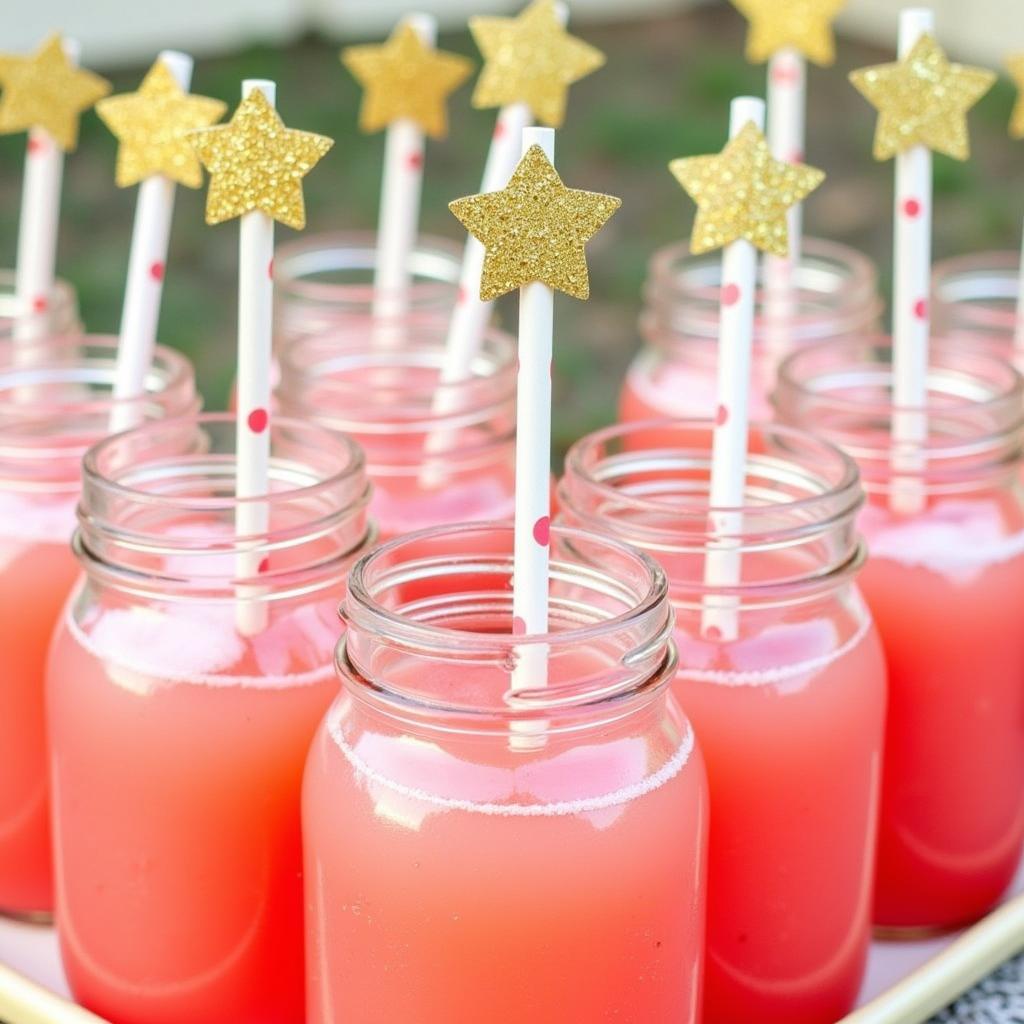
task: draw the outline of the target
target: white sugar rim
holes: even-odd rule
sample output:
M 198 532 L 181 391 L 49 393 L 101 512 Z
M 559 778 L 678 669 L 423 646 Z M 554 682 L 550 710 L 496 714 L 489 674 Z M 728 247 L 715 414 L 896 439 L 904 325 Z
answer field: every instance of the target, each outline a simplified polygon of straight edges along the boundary
M 275 676 L 233 676 L 222 674 L 185 674 L 141 665 L 122 658 L 114 657 L 94 643 L 74 619 L 68 604 L 65 614 L 65 624 L 70 634 L 82 648 L 99 661 L 113 664 L 122 669 L 153 679 L 169 682 L 221 688 L 234 687 L 244 687 L 273 690 L 310 686 L 335 677 L 333 659 L 328 665 L 304 672 Z
M 517 805 L 475 801 L 445 797 L 390 779 L 364 762 L 343 736 L 340 723 L 341 709 L 336 706 L 329 711 L 326 722 L 329 733 L 343 755 L 357 773 L 397 794 L 447 810 L 455 810 L 488 815 L 522 817 L 566 816 L 588 813 L 626 804 L 659 788 L 676 776 L 688 762 L 694 747 L 694 732 L 689 725 L 679 748 L 659 770 L 642 781 L 601 796 L 544 804 Z
M 719 670 L 679 669 L 676 678 L 699 682 L 706 682 L 735 687 L 768 685 L 802 675 L 814 672 L 845 656 L 860 643 L 871 629 L 872 621 L 867 615 L 854 634 L 846 641 L 830 653 L 787 665 L 759 670 Z

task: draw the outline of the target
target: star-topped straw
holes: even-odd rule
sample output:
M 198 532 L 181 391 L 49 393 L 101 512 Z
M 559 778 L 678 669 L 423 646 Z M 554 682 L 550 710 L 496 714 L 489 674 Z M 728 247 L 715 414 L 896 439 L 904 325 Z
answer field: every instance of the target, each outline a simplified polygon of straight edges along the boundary
M 768 61 L 767 92 L 768 145 L 777 159 L 795 163 L 803 162 L 806 145 L 806 61 L 821 65 L 831 65 L 835 57 L 833 22 L 847 0 L 731 0 L 749 22 L 746 50 L 748 60 L 755 63 Z M 764 262 L 766 341 L 776 360 L 784 355 L 790 345 L 790 325 L 796 311 L 803 233 L 801 204 L 796 203 L 789 208 L 789 251 L 787 256 L 770 255 Z
M 850 80 L 878 112 L 873 151 L 877 161 L 895 157 L 896 210 L 894 247 L 893 340 L 894 415 L 892 426 L 892 466 L 894 475 L 890 503 L 893 510 L 913 514 L 922 507 L 924 496 L 921 479 L 922 448 L 927 438 L 926 400 L 930 326 L 928 300 L 931 270 L 932 150 L 963 160 L 969 156 L 967 113 L 995 81 L 994 73 L 949 62 L 933 35 L 934 16 L 930 10 L 914 8 L 901 12 L 898 61 L 853 72 Z
M 192 71 L 192 59 L 186 54 L 166 50 L 152 66 L 136 92 L 106 98 L 97 105 L 97 113 L 119 141 L 115 179 L 120 188 L 140 184 L 130 251 L 114 387 L 114 398 L 129 400 L 142 394 L 156 339 L 176 184 L 197 188 L 202 184 L 202 167 L 187 133 L 216 123 L 227 109 L 220 100 L 188 94 Z M 142 411 L 134 403 L 116 402 L 111 417 L 112 432 L 133 426 Z
M 334 144 L 326 137 L 285 127 L 275 108 L 276 88 L 273 82 L 250 80 L 243 83 L 243 99 L 228 124 L 192 131 L 189 136 L 202 163 L 211 174 L 205 220 L 214 225 L 240 216 L 236 477 L 236 538 L 242 542 L 250 538 L 257 544 L 267 528 L 269 510 L 265 502 L 246 500 L 266 496 L 269 484 L 273 237 L 275 220 L 295 228 L 304 228 L 306 217 L 301 181 Z M 259 554 L 242 551 L 238 558 L 236 577 L 245 582 L 237 588 L 236 626 L 245 636 L 260 632 L 266 624 L 267 607 L 256 598 L 263 591 L 254 581 L 262 569 Z
M 729 141 L 720 154 L 674 160 L 669 169 L 698 206 L 690 247 L 697 253 L 723 247 L 717 384 L 718 410 L 713 431 L 710 502 L 716 544 L 707 550 L 704 582 L 713 587 L 733 587 L 740 581 L 741 561 L 738 544 L 742 529 L 740 509 L 744 503 L 747 453 L 751 357 L 758 250 L 785 257 L 788 243 L 787 210 L 821 184 L 825 173 L 801 164 L 790 164 L 774 159 L 762 132 L 765 105 L 758 99 L 742 98 L 732 101 Z M 735 597 L 710 593 L 705 601 L 701 628 L 708 639 L 735 639 L 739 628 Z
M 617 198 L 565 187 L 553 166 L 554 132 L 547 128 L 527 128 L 522 135 L 522 158 L 504 190 L 453 201 L 449 208 L 486 251 L 480 296 L 486 299 L 520 288 L 519 311 L 515 526 L 513 601 L 514 625 L 517 633 L 544 634 L 548 629 L 551 425 L 551 379 L 554 289 L 583 299 L 589 295 L 589 284 L 584 245 L 621 205 Z M 546 685 L 546 651 L 538 644 L 524 647 L 512 679 L 513 693 Z
M 374 316 L 391 321 L 405 313 L 410 275 L 410 260 L 417 236 L 424 160 L 424 134 L 437 138 L 447 134 L 448 123 L 446 105 L 449 96 L 469 78 L 474 64 L 465 57 L 435 50 L 436 20 L 420 13 L 402 20 L 385 44 L 351 46 L 342 51 L 341 60 L 364 89 L 359 125 L 365 133 L 387 129 L 378 229 Z M 397 329 L 393 323 L 379 329 L 379 335 L 386 344 Z
M 555 127 L 564 121 L 569 86 L 602 66 L 606 58 L 599 50 L 567 33 L 568 9 L 560 0 L 535 0 L 516 17 L 471 17 L 469 26 L 485 62 L 472 99 L 477 108 L 499 107 L 481 184 L 481 193 L 496 193 L 507 184 L 519 158 L 522 132 L 536 118 Z M 491 316 L 493 302 L 481 297 L 480 284 L 483 271 L 484 247 L 472 234 L 467 237 L 460 276 L 458 298 L 449 326 L 440 378 L 442 386 L 467 379 Z M 454 412 L 455 388 L 441 386 L 437 391 L 433 412 L 442 416 Z M 450 439 L 440 432 L 428 437 L 427 452 L 444 451 Z M 422 483 L 429 487 L 433 476 L 425 471 Z
M 54 34 L 31 56 L 0 54 L 0 134 L 28 131 L 28 140 L 18 238 L 16 284 L 19 316 L 15 335 L 17 342 L 28 342 L 46 332 L 47 313 L 54 285 L 63 155 L 76 147 L 81 115 L 111 90 L 107 81 L 77 66 L 77 45 Z M 31 354 L 19 344 L 18 357 L 31 361 Z

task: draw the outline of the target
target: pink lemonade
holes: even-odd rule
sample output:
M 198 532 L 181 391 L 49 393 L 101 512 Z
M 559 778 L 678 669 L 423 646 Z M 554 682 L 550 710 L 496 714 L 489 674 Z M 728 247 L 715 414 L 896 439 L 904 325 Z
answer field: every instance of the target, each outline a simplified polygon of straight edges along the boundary
M 365 330 L 342 330 L 299 338 L 281 348 L 282 379 L 277 394 L 283 412 L 310 417 L 322 425 L 353 437 L 366 452 L 367 470 L 374 487 L 372 511 L 383 539 L 445 523 L 508 520 L 514 509 L 515 363 L 512 340 L 497 331 L 488 333 L 470 379 L 439 386 L 440 367 L 443 360 L 446 322 L 433 317 L 412 325 L 390 346 L 375 345 Z
M 79 569 L 68 542 L 48 539 L 41 535 L 34 537 L 6 537 L 0 541 L 0 650 L 4 651 L 4 682 L 0 694 L 0 748 L 4 767 L 0 774 L 0 908 L 8 912 L 31 914 L 51 909 L 53 900 L 43 690 L 42 684 L 50 638 Z M 3 518 L 6 529 L 31 522 L 32 515 L 40 516 L 39 508 L 30 506 L 19 510 L 7 509 Z M 65 506 L 62 527 L 51 532 L 49 537 L 70 536 L 73 524 L 73 510 Z
M 893 516 L 875 501 L 861 519 L 871 552 L 861 583 L 882 635 L 891 678 L 875 919 L 882 926 L 950 927 L 973 920 L 990 908 L 1005 892 L 1019 863 L 1024 836 L 1024 646 L 1020 642 L 1024 604 L 1024 521 L 1009 502 L 973 496 L 939 502 L 908 521 Z
M 85 449 L 108 431 L 111 412 L 118 403 L 111 396 L 117 339 L 76 334 L 38 339 L 41 353 L 30 367 L 16 365 L 10 342 L 0 341 L 0 439 L 0 677 L 4 680 L 0 690 L 0 912 L 37 917 L 52 912 L 53 902 L 44 697 L 45 664 L 50 639 L 79 570 L 70 546 L 80 485 L 80 462 Z M 192 412 L 197 406 L 191 365 L 180 355 L 157 347 L 145 397 L 119 405 L 135 407 L 139 419 Z M 61 316 L 75 313 L 74 294 L 64 285 L 58 288 Z
M 665 688 L 675 667 L 667 648 L 663 581 L 633 623 L 602 622 L 610 590 L 599 589 L 554 548 L 565 594 L 554 593 L 548 676 L 552 697 L 535 689 L 522 699 L 539 703 L 519 721 L 504 708 L 509 679 L 508 590 L 496 579 L 507 580 L 512 529 L 506 528 L 500 556 L 468 525 L 441 538 L 436 530 L 391 544 L 360 563 L 367 568 L 346 599 L 347 655 L 340 659 L 344 689 L 319 730 L 307 767 L 303 798 L 306 892 L 309 1024 L 414 1021 L 418 1024 L 507 1024 L 605 1020 L 696 1024 L 700 1020 L 706 803 L 703 765 L 690 728 Z M 639 556 L 576 533 L 591 572 L 621 584 L 620 601 L 638 581 Z M 600 609 L 586 645 L 576 640 L 565 613 L 590 616 Z M 463 572 L 437 572 L 460 542 Z M 385 606 L 399 617 L 383 623 L 376 615 Z M 405 582 L 387 581 L 400 560 Z M 600 563 L 587 557 L 591 546 L 604 552 Z M 622 660 L 627 646 L 636 651 L 628 669 Z M 486 565 L 486 556 L 502 563 L 500 572 Z
M 56 636 L 49 671 L 58 857 L 57 896 L 62 957 L 72 991 L 83 1005 L 119 1024 L 222 1024 L 226 1021 L 284 1024 L 301 1020 L 302 971 L 301 848 L 298 795 L 309 741 L 337 689 L 330 653 L 338 634 L 334 596 L 274 619 L 263 634 L 246 640 L 236 634 L 230 607 L 218 615 L 184 609 L 108 608 L 79 625 L 69 616 Z
M 928 435 L 917 450 L 896 457 L 892 439 L 892 349 L 888 339 L 835 342 L 793 356 L 780 368 L 779 411 L 788 420 L 815 429 L 856 455 L 869 497 L 860 522 L 870 552 L 861 583 L 881 635 L 890 677 L 874 922 L 892 934 L 957 928 L 986 913 L 1005 891 L 1019 862 L 1024 836 L 1024 497 L 1021 480 L 1022 380 L 989 337 L 932 338 L 923 416 Z
M 749 433 L 747 471 L 748 505 L 734 522 L 729 540 L 740 556 L 740 581 L 731 589 L 703 583 L 714 513 L 708 506 L 712 428 L 708 421 L 662 420 L 610 428 L 585 438 L 570 450 L 559 492 L 566 522 L 607 532 L 655 555 L 667 573 L 675 611 L 679 663 L 673 693 L 694 727 L 707 769 L 711 805 L 704 1024 L 832 1024 L 852 1008 L 863 976 L 870 934 L 872 881 L 880 794 L 885 700 L 885 669 L 878 637 L 854 580 L 864 554 L 852 522 L 863 498 L 854 464 L 835 448 L 799 431 L 755 424 Z M 733 611 L 707 628 L 704 608 L 710 602 Z
M 51 743 L 58 931 L 67 978 L 78 1001 L 117 1024 L 294 1024 L 304 1018 L 300 797 L 303 766 L 315 729 L 338 689 L 332 655 L 340 631 L 336 611 L 348 569 L 368 545 L 368 491 L 362 454 L 350 441 L 308 424 L 277 418 L 270 424 L 271 458 L 266 533 L 235 539 L 234 422 L 230 416 L 210 415 L 164 421 L 115 436 L 87 452 L 76 550 L 85 572 L 50 648 L 46 706 Z

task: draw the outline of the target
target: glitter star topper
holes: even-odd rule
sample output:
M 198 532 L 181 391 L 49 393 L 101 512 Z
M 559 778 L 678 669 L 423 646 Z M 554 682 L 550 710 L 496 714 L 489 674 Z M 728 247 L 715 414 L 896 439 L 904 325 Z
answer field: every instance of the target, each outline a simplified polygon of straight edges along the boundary
M 823 66 L 832 64 L 835 57 L 835 45 L 832 23 L 847 0 L 731 0 L 735 7 L 748 19 L 749 25 L 746 47 L 747 59 L 753 63 L 763 63 L 784 47 L 793 47 L 813 62 Z
M 884 161 L 919 144 L 962 161 L 969 157 L 967 113 L 995 82 L 995 74 L 986 70 L 949 62 L 943 50 L 932 36 L 926 33 L 921 36 L 905 58 L 895 63 L 873 66 L 852 72 L 849 79 L 879 113 L 872 152 L 876 160 Z
M 557 128 L 563 123 L 569 86 L 602 66 L 606 60 L 601 51 L 568 34 L 556 15 L 554 0 L 536 0 L 515 18 L 483 16 L 470 18 L 469 28 L 486 62 L 473 92 L 472 103 L 475 108 L 491 108 L 519 102 L 526 103 L 540 122 Z
M 157 60 L 145 76 L 137 91 L 107 98 L 97 103 L 97 114 L 119 141 L 115 180 L 119 187 L 131 186 L 158 173 L 186 187 L 197 188 L 202 184 L 202 169 L 196 152 L 187 132 L 212 125 L 225 113 L 226 104 L 218 100 L 186 94 L 165 62 Z
M 621 206 L 620 198 L 567 188 L 541 148 L 535 145 L 526 152 L 504 190 L 458 199 L 448 205 L 454 215 L 486 248 L 479 296 L 485 302 L 530 283 L 538 282 L 580 299 L 589 298 L 589 280 L 584 245 Z
M 399 24 L 385 44 L 352 46 L 342 51 L 341 60 L 365 90 L 360 112 L 360 129 L 371 134 L 399 119 L 407 118 L 415 122 L 430 137 L 443 137 L 447 132 L 446 99 L 472 74 L 473 64 L 468 58 L 437 50 L 425 44 L 412 24 Z
M 213 225 L 258 210 L 288 226 L 298 229 L 305 227 L 305 211 L 301 181 L 333 145 L 333 140 L 320 135 L 287 128 L 274 108 L 259 89 L 255 89 L 241 102 L 228 124 L 191 131 L 189 136 L 200 160 L 211 175 L 206 207 L 206 223 Z
M 111 85 L 98 75 L 77 67 L 68 59 L 60 35 L 53 35 L 30 57 L 0 53 L 0 135 L 38 128 L 45 129 L 63 151 L 71 151 L 77 146 L 80 115 L 111 91 Z
M 1009 56 L 1006 63 L 1011 76 L 1018 89 L 1018 97 L 1011 118 L 1009 130 L 1012 137 L 1016 139 L 1024 139 L 1024 53 Z
M 826 177 L 823 171 L 801 164 L 791 164 L 773 158 L 764 136 L 753 122 L 748 122 L 736 137 L 730 140 L 720 154 L 677 159 L 669 163 L 670 170 L 698 207 L 691 239 L 691 252 L 698 254 L 720 248 L 739 239 L 745 239 L 761 250 L 783 258 L 788 254 L 788 229 L 786 211 L 816 189 Z

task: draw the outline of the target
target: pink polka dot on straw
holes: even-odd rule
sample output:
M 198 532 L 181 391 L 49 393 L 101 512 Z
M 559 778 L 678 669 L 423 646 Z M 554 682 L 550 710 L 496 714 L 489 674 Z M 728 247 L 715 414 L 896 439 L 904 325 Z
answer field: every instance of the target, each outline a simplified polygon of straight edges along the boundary
M 919 299 L 914 306 L 914 316 L 920 320 L 926 320 L 929 314 L 928 303 L 926 299 Z
M 512 624 L 512 631 L 514 635 L 525 635 L 527 632 L 527 625 L 524 619 L 519 616 L 514 616 Z
M 259 563 L 257 568 L 258 574 L 264 574 L 269 570 L 270 566 L 270 562 L 269 557 L 264 557 Z
M 724 286 L 721 291 L 721 301 L 723 305 L 730 306 L 735 305 L 739 300 L 741 296 L 741 291 L 738 285 L 734 283 L 729 283 Z
M 407 158 L 407 164 L 410 169 L 415 170 L 421 169 L 423 165 L 423 155 L 419 152 L 411 152 Z
M 38 313 L 46 312 L 49 304 L 48 298 L 44 295 L 38 295 L 33 300 L 32 306 L 34 311 Z
M 263 432 L 267 427 L 269 419 L 267 411 L 262 408 L 258 408 L 251 411 L 247 419 L 247 423 L 249 427 L 253 432 L 258 434 Z
M 150 276 L 153 280 L 158 282 L 163 280 L 164 274 L 164 264 L 159 261 L 154 261 L 149 268 L 149 272 Z
M 804 162 L 805 154 L 803 150 L 798 149 L 793 151 L 791 155 L 790 162 L 793 163 L 800 163 Z
M 46 146 L 42 139 L 34 136 L 30 136 L 27 143 L 27 152 L 31 155 L 38 155 L 42 153 L 46 150 Z
M 497 120 L 494 127 L 493 136 L 496 139 L 503 137 L 506 132 L 506 128 L 504 124 L 501 120 Z
M 728 420 L 728 410 L 724 405 L 720 404 L 717 409 L 716 413 L 715 422 L 716 426 L 724 426 Z
M 773 81 L 779 84 L 788 84 L 795 83 L 797 79 L 797 68 L 790 63 L 776 65 L 773 70 L 772 75 Z
M 714 625 L 710 625 L 705 629 L 704 634 L 707 639 L 713 641 L 720 640 L 722 635 L 720 628 Z
M 460 286 L 457 293 L 457 303 L 462 304 L 466 302 L 468 297 L 466 287 Z
M 550 539 L 550 516 L 541 516 L 535 523 L 533 529 L 533 535 L 536 542 L 542 546 L 548 546 Z
M 915 218 L 921 213 L 921 204 L 916 198 L 907 198 L 903 204 L 903 211 L 905 215 L 911 218 Z
M 272 281 L 274 274 L 274 261 L 275 260 L 271 259 L 268 264 L 268 276 Z

